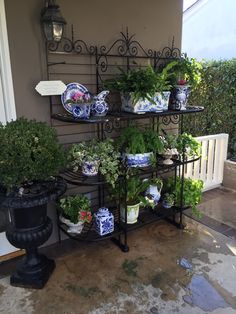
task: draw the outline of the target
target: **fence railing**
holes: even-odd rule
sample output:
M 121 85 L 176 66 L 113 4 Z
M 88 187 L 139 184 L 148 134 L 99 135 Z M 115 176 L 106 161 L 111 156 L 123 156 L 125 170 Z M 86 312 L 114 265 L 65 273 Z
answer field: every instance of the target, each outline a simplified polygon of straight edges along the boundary
M 194 179 L 199 179 L 203 180 L 204 184 L 204 191 L 215 188 L 222 184 L 223 180 L 224 162 L 227 158 L 228 138 L 228 134 L 223 133 L 219 134 L 197 137 L 195 138 L 200 141 L 202 148 L 202 155 L 200 159 L 196 162 L 185 165 L 185 176 Z

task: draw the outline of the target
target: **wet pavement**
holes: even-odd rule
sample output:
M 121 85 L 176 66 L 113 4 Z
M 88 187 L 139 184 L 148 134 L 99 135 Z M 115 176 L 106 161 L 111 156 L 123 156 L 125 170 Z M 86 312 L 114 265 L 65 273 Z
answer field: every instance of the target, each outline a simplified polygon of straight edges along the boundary
M 217 314 L 227 314 L 236 313 L 236 241 L 187 218 L 187 230 L 181 231 L 166 222 L 147 226 L 141 230 L 137 230 L 129 235 L 130 252 L 124 254 L 110 241 L 103 242 L 86 245 L 68 241 L 58 247 L 47 249 L 48 256 L 56 256 L 56 270 L 43 290 L 28 290 L 21 288 L 17 288 L 9 286 L 9 276 L 0 279 L 0 313 L 15 314 L 32 313 L 49 314 L 112 314 L 119 313 L 141 314 L 145 313 L 156 314 L 169 314 L 173 313 L 192 314 L 210 313 Z M 183 258 L 192 264 L 192 268 L 186 269 L 179 262 Z M 4 266 L 0 264 L 0 273 Z M 6 267 L 3 274 L 7 274 Z

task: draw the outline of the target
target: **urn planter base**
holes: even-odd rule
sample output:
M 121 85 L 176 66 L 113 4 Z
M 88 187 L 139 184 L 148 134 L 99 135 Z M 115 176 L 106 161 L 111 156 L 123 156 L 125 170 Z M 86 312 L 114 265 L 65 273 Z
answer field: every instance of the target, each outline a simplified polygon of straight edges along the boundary
M 29 253 L 27 255 L 19 265 L 14 273 L 10 276 L 10 284 L 13 286 L 20 287 L 37 289 L 41 289 L 45 286 L 55 267 L 55 262 L 43 255 L 37 254 L 37 251 L 35 254 Z

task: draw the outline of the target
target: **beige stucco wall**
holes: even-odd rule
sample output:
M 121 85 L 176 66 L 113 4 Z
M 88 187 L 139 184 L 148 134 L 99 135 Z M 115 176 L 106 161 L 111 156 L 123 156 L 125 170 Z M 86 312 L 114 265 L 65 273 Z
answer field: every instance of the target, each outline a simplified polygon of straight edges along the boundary
M 127 25 L 131 34 L 135 33 L 137 38 L 144 47 L 152 48 L 158 50 L 167 45 L 170 45 L 174 35 L 175 38 L 175 46 L 181 47 L 182 0 L 149 0 L 145 1 L 137 0 L 102 0 L 98 1 L 90 0 L 57 0 L 64 17 L 67 21 L 66 33 L 70 35 L 71 24 L 74 25 L 75 38 L 79 37 L 91 44 L 102 44 L 108 45 L 118 36 L 120 31 L 125 31 Z M 40 23 L 40 12 L 44 4 L 44 0 L 5 0 L 7 23 L 15 94 L 17 115 L 35 119 L 50 122 L 49 101 L 48 97 L 42 97 L 35 92 L 34 87 L 39 81 L 47 78 L 46 73 L 44 46 L 44 41 L 41 30 Z

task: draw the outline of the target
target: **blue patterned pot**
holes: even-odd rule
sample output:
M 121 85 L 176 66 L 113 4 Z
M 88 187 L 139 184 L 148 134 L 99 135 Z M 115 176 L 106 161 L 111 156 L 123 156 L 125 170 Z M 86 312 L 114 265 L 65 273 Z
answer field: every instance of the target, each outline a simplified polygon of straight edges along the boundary
M 99 160 L 96 160 L 92 161 L 84 161 L 82 165 L 82 171 L 83 175 L 88 176 L 94 176 L 98 174 L 99 164 Z
M 73 104 L 72 107 L 73 105 L 72 113 L 75 118 L 84 119 L 89 119 L 90 115 L 90 108 L 91 104 L 89 103 L 85 103 L 81 104 Z
M 173 89 L 171 94 L 170 109 L 177 110 L 186 110 L 186 108 L 190 92 L 190 86 L 188 85 L 176 85 Z
M 151 104 L 150 102 L 150 112 L 160 112 L 168 110 L 169 102 L 169 100 L 171 92 L 169 91 L 165 91 L 161 93 L 159 92 L 157 92 L 153 98 L 155 104 Z
M 107 114 L 109 107 L 106 101 L 105 102 L 105 98 L 109 93 L 109 91 L 102 91 L 101 93 L 94 97 L 95 101 L 91 106 L 91 114 L 95 116 L 105 116 Z
M 108 208 L 103 207 L 99 209 L 97 213 L 94 214 L 95 220 L 95 228 L 99 235 L 100 234 L 102 236 L 113 232 L 114 230 L 114 217 L 112 213 L 110 212 L 109 212 Z
M 145 167 L 150 166 L 151 162 L 151 157 L 153 153 L 151 151 L 150 153 L 136 154 L 125 154 L 125 159 L 126 157 L 128 167 Z
M 167 203 L 167 202 L 163 200 L 162 202 L 162 206 L 167 209 L 172 207 L 173 205 L 174 204 Z

